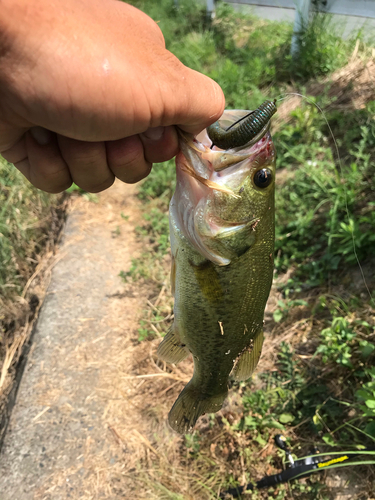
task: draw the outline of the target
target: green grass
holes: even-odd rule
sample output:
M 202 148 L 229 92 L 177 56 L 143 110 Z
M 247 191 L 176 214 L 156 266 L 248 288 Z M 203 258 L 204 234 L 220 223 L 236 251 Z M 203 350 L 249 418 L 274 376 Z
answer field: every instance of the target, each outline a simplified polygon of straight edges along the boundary
M 317 109 L 310 105 L 304 105 L 293 113 L 293 121 L 281 129 L 274 137 L 278 152 L 278 168 L 284 168 L 294 173 L 277 189 L 276 224 L 276 269 L 278 273 L 286 272 L 293 262 L 300 262 L 295 274 L 294 285 L 298 280 L 306 286 L 317 286 L 336 276 L 341 276 L 337 272 L 340 268 L 358 264 L 353 244 L 353 239 L 358 259 L 362 262 L 373 256 L 375 237 L 374 195 L 375 191 L 374 167 L 375 151 L 375 100 L 367 104 L 366 109 L 340 115 L 336 112 L 326 114 L 342 153 L 342 161 L 338 163 L 335 149 L 330 143 L 330 137 L 325 122 Z M 351 125 L 350 129 L 343 128 L 348 121 Z

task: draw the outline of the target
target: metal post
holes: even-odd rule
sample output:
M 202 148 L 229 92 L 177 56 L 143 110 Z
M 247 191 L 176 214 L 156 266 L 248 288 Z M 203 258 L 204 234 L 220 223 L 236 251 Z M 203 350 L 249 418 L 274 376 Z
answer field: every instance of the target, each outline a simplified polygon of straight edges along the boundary
M 299 36 L 306 28 L 308 24 L 309 19 L 309 15 L 311 0 L 296 0 L 296 12 L 292 38 L 291 49 L 291 53 L 292 57 L 297 56 L 299 51 Z
M 215 8 L 214 4 L 214 0 L 207 0 L 206 5 L 206 11 L 207 19 L 211 20 L 214 18 Z

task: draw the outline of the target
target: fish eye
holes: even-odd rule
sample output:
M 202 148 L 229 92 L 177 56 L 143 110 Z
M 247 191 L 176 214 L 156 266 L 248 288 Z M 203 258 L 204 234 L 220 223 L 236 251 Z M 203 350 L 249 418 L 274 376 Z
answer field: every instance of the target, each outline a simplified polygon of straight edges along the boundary
M 260 188 L 264 188 L 268 187 L 271 183 L 273 179 L 273 175 L 270 169 L 266 168 L 263 168 L 254 173 L 254 177 L 253 179 L 256 186 Z

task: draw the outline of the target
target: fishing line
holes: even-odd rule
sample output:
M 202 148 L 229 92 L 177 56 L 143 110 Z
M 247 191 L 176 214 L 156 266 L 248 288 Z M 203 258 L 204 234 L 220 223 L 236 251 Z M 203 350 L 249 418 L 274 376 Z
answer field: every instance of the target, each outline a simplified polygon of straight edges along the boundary
M 274 100 L 278 101 L 282 101 L 286 99 L 290 96 L 297 96 L 307 100 L 311 104 L 315 105 L 322 115 L 326 123 L 334 143 L 337 158 L 337 162 L 339 167 L 339 173 L 343 179 L 343 171 L 342 162 L 338 147 L 337 142 L 334 136 L 333 132 L 324 112 L 320 106 L 311 99 L 304 95 L 297 93 L 285 93 L 280 95 Z M 369 288 L 364 274 L 363 269 L 358 257 L 356 245 L 354 236 L 354 232 L 350 223 L 350 214 L 348 204 L 347 190 L 344 188 L 344 193 L 345 209 L 349 228 L 351 228 L 351 236 L 352 240 L 353 252 L 361 274 L 364 285 L 370 298 L 370 302 L 373 303 L 374 299 Z M 335 159 L 333 163 L 336 163 Z
M 295 96 L 301 97 L 311 104 L 315 106 L 322 115 L 334 143 L 337 160 L 334 160 L 334 165 L 337 161 L 339 168 L 339 174 L 343 179 L 343 171 L 342 162 L 337 143 L 330 125 L 324 112 L 318 104 L 308 97 L 299 93 L 282 93 L 274 101 L 274 103 L 282 101 L 290 97 Z M 359 260 L 355 241 L 354 232 L 350 223 L 351 222 L 348 201 L 347 191 L 344 187 L 344 194 L 345 210 L 349 227 L 350 229 L 352 243 L 353 253 L 361 274 L 362 280 L 370 299 L 370 303 L 374 303 L 374 299 L 368 286 L 362 266 Z M 227 132 L 244 120 L 253 114 L 258 110 L 255 110 L 250 112 L 233 123 L 224 130 Z M 213 142 L 210 149 L 214 146 Z
M 250 116 L 255 112 L 253 111 L 250 112 L 244 116 L 233 123 L 225 129 L 226 132 L 233 128 L 235 126 L 239 123 L 244 120 Z

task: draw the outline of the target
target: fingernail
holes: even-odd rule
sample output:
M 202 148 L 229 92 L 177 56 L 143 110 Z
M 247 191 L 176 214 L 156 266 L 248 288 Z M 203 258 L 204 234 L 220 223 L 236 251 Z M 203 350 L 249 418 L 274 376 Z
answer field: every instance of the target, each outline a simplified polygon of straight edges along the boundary
M 166 128 L 161 126 L 159 127 L 149 128 L 147 131 L 142 134 L 145 138 L 156 141 L 159 140 L 162 136 L 164 132 L 164 128 Z
M 51 142 L 52 138 L 52 132 L 44 128 L 40 127 L 33 127 L 29 130 L 32 136 L 37 143 L 42 146 L 48 145 Z

